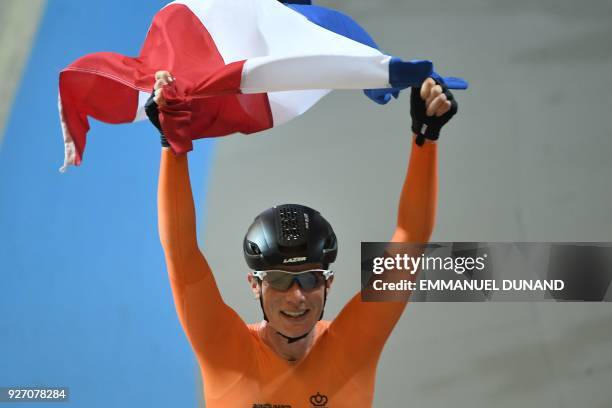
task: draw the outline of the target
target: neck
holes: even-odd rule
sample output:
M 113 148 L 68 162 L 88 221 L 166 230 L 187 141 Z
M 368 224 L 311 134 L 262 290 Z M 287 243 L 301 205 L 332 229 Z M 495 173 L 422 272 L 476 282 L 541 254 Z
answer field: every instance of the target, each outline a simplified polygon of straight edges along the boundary
M 289 361 L 294 361 L 301 360 L 308 353 L 314 342 L 315 334 L 315 327 L 310 331 L 307 336 L 299 340 L 290 343 L 286 338 L 282 336 L 267 322 L 263 321 L 261 324 L 261 336 L 264 342 L 282 358 Z

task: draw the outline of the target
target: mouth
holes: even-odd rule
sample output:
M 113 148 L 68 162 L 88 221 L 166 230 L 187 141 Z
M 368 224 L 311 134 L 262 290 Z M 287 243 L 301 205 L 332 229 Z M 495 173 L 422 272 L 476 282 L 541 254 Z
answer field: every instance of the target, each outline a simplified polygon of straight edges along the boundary
M 305 309 L 307 310 L 297 311 L 280 311 L 281 314 L 285 317 L 292 320 L 299 320 L 304 318 L 310 311 L 310 309 Z

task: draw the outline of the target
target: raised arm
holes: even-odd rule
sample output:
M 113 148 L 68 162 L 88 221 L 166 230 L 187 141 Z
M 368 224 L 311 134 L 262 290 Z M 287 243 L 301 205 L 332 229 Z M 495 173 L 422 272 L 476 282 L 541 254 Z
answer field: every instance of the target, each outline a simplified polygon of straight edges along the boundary
M 396 229 L 391 240 L 393 242 L 428 242 L 434 228 L 437 191 L 437 143 L 428 140 L 421 146 L 416 145 L 417 136 L 413 133 L 413 141 L 407 173 L 401 192 L 399 202 Z
M 170 280 L 173 285 L 173 289 L 181 289 L 204 280 L 214 281 L 212 272 L 197 244 L 195 211 L 189 176 L 187 154 L 176 155 L 168 148 L 162 148 L 158 189 L 158 223 L 160 239 L 163 247 Z M 207 297 L 219 296 L 216 288 Z M 181 309 L 178 314 L 181 319 L 185 317 Z M 183 308 L 185 304 L 177 304 L 177 309 Z
M 158 218 L 160 239 L 163 247 L 177 313 L 182 326 L 201 364 L 209 370 L 216 370 L 233 373 L 242 371 L 247 359 L 250 343 L 248 329 L 238 315 L 223 302 L 210 268 L 197 243 L 195 209 L 190 182 L 187 155 L 175 155 L 170 148 L 164 147 L 161 154 L 158 194 Z M 243 350 L 244 353 L 228 353 L 229 350 Z M 225 376 L 214 376 L 229 381 L 233 380 Z
M 447 88 L 428 78 L 423 84 L 421 88 L 413 88 L 411 92 L 411 108 L 413 139 L 412 150 L 406 178 L 403 185 L 399 203 L 397 225 L 391 241 L 402 243 L 424 243 L 429 241 L 434 227 L 437 198 L 437 141 L 441 127 L 457 112 L 457 106 L 453 96 Z
M 437 142 L 440 129 L 454 114 L 457 108 L 452 95 L 447 89 L 436 84 L 432 79 L 428 79 L 421 88 L 413 88 L 411 98 L 411 114 L 413 118 L 411 152 L 407 173 L 400 195 L 397 219 L 397 226 L 392 238 L 392 242 L 404 242 L 425 243 L 430 239 L 433 229 L 435 217 L 437 190 Z M 332 329 L 349 339 L 346 344 L 354 364 L 373 364 L 392 330 L 399 319 L 406 305 L 407 297 L 403 296 L 392 302 L 363 302 L 359 292 L 345 307 L 332 325 Z M 414 279 L 414 275 L 393 270 L 401 276 L 391 274 L 380 277 L 391 276 L 394 281 L 398 279 Z

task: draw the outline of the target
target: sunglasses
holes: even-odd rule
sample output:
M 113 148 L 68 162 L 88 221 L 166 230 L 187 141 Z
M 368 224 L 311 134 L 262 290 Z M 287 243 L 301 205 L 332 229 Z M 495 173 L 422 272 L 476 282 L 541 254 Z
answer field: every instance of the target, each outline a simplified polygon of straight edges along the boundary
M 303 290 L 312 290 L 320 287 L 333 275 L 333 271 L 321 269 L 314 269 L 297 272 L 292 272 L 281 270 L 253 271 L 253 275 L 258 278 L 267 282 L 269 286 L 280 291 L 287 291 L 296 281 Z

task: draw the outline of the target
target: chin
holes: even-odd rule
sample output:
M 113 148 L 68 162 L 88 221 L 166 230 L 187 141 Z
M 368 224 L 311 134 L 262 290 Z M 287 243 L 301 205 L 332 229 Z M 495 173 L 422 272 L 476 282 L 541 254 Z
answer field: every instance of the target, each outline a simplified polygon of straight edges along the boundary
M 295 328 L 290 329 L 283 332 L 286 336 L 293 337 L 299 337 L 310 332 L 314 329 L 314 325 L 310 326 L 303 326 L 305 327 L 299 329 Z

